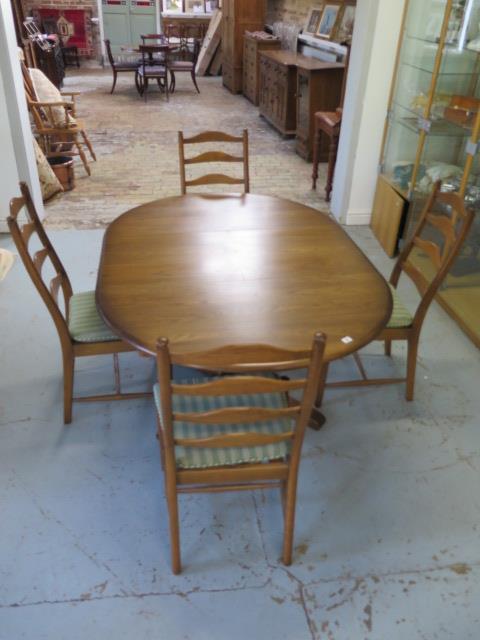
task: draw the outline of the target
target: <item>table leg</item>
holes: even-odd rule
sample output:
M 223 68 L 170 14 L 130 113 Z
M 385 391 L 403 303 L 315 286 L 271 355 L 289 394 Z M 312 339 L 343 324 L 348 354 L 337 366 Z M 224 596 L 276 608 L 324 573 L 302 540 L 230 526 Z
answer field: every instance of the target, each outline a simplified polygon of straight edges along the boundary
M 316 122 L 315 125 L 315 129 L 313 147 L 313 160 L 312 183 L 312 190 L 316 190 L 316 187 L 318 176 L 319 150 L 320 146 L 321 132 Z

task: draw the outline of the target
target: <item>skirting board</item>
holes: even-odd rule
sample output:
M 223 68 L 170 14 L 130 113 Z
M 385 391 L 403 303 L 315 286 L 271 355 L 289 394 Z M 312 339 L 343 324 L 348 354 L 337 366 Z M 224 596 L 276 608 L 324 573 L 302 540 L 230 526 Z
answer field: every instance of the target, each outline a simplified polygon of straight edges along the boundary
M 371 208 L 367 210 L 349 210 L 344 217 L 341 222 L 346 225 L 369 225 L 371 220 L 372 213 Z

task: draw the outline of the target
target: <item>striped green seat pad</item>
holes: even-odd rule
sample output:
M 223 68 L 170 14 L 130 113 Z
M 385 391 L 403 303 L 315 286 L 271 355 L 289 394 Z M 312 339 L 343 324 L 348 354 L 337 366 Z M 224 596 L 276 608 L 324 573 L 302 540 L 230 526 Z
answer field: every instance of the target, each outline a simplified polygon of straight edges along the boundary
M 88 343 L 98 342 L 115 341 L 119 339 L 104 323 L 99 314 L 96 307 L 94 290 L 75 294 L 71 298 L 69 304 L 69 320 L 68 325 L 70 334 L 73 340 L 77 342 Z
M 391 316 L 386 328 L 402 328 L 411 326 L 413 320 L 413 316 L 405 306 L 399 296 L 395 288 L 389 284 L 393 299 L 393 307 Z
M 289 441 L 252 447 L 207 448 L 175 446 L 176 466 L 183 469 L 204 468 L 245 463 L 262 462 L 284 458 L 289 451 L 290 445 Z M 249 407 L 282 408 L 287 406 L 286 394 L 271 393 L 220 397 L 210 396 L 205 397 L 172 395 L 172 408 L 174 413 L 185 412 L 203 412 L 230 407 Z M 198 424 L 174 421 L 174 437 L 183 439 L 207 437 L 217 435 L 240 432 L 277 434 L 293 430 L 294 424 L 291 419 L 282 419 L 243 424 L 224 424 L 220 425 Z M 157 383 L 154 387 L 155 402 L 160 417 L 160 390 Z M 205 382 L 199 379 L 186 381 L 182 380 L 182 384 L 191 384 Z

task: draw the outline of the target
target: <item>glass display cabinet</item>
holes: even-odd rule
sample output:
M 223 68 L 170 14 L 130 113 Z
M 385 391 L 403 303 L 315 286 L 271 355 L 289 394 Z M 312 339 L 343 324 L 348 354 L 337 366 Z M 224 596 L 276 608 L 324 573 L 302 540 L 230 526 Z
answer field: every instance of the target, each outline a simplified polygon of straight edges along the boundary
M 411 234 L 428 195 L 437 180 L 442 180 L 444 190 L 456 191 L 465 197 L 467 205 L 480 210 L 480 169 L 479 154 L 480 122 L 480 0 L 407 0 L 405 10 L 383 141 L 377 187 L 372 218 L 372 229 L 388 254 L 394 256 L 401 238 Z M 480 347 L 480 211 L 479 217 L 438 298 L 443 307 L 455 318 L 476 344 Z M 418 265 L 428 277 L 428 261 L 418 254 Z

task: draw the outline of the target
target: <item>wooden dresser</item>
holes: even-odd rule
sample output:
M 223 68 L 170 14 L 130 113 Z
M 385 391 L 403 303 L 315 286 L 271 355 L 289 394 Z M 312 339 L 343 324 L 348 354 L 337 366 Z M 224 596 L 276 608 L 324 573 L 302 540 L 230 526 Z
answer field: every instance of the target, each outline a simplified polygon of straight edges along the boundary
M 323 62 L 303 55 L 285 51 L 266 51 L 260 53 L 259 109 L 262 115 L 283 135 L 297 134 L 296 150 L 298 154 L 308 160 L 312 159 L 314 132 L 314 115 L 316 111 L 334 111 L 340 104 L 344 65 L 340 63 Z M 322 163 L 328 160 L 328 139 L 321 142 L 319 158 Z
M 322 62 L 315 59 L 300 57 L 304 58 L 298 66 L 297 83 L 297 117 L 296 150 L 299 155 L 308 161 L 312 161 L 315 127 L 314 114 L 318 111 L 334 111 L 340 105 L 344 68 L 344 64 Z M 329 139 L 323 136 L 319 148 L 319 162 L 327 162 L 329 153 Z
M 259 107 L 261 115 L 266 119 L 283 135 L 296 135 L 296 98 L 297 76 L 297 55 L 284 51 L 274 51 L 260 52 L 259 73 Z
M 243 41 L 245 31 L 262 31 L 264 27 L 266 14 L 266 0 L 223 0 L 223 30 L 222 47 L 223 59 L 222 63 L 223 83 L 232 93 L 241 93 L 243 84 Z
M 259 39 L 247 33 L 244 36 L 243 76 L 243 94 L 255 105 L 259 105 L 259 86 L 260 64 L 260 51 L 266 51 L 279 50 L 281 45 L 279 40 L 273 39 Z

